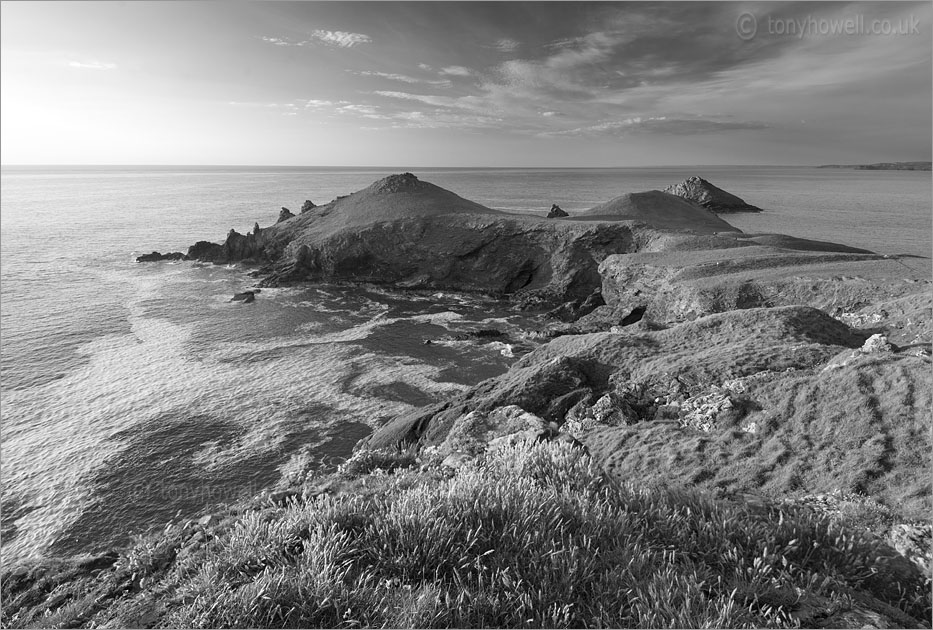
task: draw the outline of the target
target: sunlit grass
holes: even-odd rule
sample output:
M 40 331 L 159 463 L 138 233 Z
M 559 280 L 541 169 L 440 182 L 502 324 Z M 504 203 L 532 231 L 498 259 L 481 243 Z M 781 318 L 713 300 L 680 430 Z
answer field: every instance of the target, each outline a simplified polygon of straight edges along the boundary
M 176 592 L 177 608 L 163 623 L 193 627 L 592 627 L 789 627 L 798 623 L 791 613 L 803 595 L 844 603 L 856 587 L 919 618 L 929 618 L 928 587 L 921 581 L 901 584 L 873 539 L 805 510 L 758 508 L 713 501 L 695 493 L 647 490 L 611 483 L 582 451 L 562 445 L 503 448 L 448 478 L 434 477 L 413 485 L 407 474 L 379 475 L 380 492 L 322 498 L 276 511 L 248 513 L 213 542 L 206 561 L 186 573 Z

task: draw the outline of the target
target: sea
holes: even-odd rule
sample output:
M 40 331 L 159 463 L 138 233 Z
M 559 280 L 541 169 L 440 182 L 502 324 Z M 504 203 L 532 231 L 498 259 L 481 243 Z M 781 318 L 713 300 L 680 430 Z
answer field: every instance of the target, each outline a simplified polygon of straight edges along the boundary
M 241 232 L 274 223 L 282 206 L 297 212 L 307 198 L 319 205 L 404 170 L 491 208 L 542 215 L 555 203 L 573 214 L 624 193 L 663 188 L 696 174 L 764 209 L 763 213 L 724 217 L 746 232 L 778 232 L 907 256 L 904 264 L 931 270 L 931 173 L 919 172 L 740 166 L 603 169 L 479 169 L 254 167 L 4 167 L 0 179 L 0 533 L 2 561 L 97 552 L 174 521 L 191 518 L 257 494 L 294 475 L 346 458 L 356 441 L 397 414 L 443 399 L 504 371 L 534 344 L 522 339 L 521 331 L 541 324 L 541 314 L 516 312 L 500 301 L 450 293 L 395 293 L 377 287 L 316 284 L 264 289 L 253 303 L 230 302 L 232 295 L 256 283 L 245 268 L 189 262 L 135 263 L 136 256 L 153 251 L 183 251 L 197 240 L 221 241 L 231 227 Z M 507 334 L 503 339 L 462 339 L 466 332 L 493 328 Z

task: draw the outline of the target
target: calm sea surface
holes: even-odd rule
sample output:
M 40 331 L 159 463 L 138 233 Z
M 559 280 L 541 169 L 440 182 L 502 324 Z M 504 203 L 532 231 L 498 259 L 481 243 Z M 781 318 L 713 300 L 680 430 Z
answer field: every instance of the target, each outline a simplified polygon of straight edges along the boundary
M 274 222 L 281 205 L 297 211 L 306 198 L 320 204 L 403 170 L 483 204 L 504 210 L 543 213 L 555 202 L 572 214 L 623 193 L 662 188 L 695 173 L 767 210 L 762 214 L 725 217 L 744 231 L 779 232 L 859 246 L 883 253 L 931 255 L 931 177 L 929 173 L 745 167 L 585 170 L 161 168 L 144 169 L 3 169 L 0 209 L 0 449 L 3 562 L 28 556 L 95 551 L 178 516 L 183 518 L 264 489 L 311 457 L 346 455 L 354 442 L 393 415 L 446 396 L 505 370 L 523 348 L 500 344 L 458 343 L 423 345 L 423 340 L 480 328 L 518 329 L 529 320 L 494 303 L 441 294 L 405 299 L 372 290 L 312 286 L 264 290 L 254 304 L 230 303 L 230 296 L 252 284 L 243 271 L 230 267 L 183 263 L 135 264 L 134 256 L 154 250 L 183 251 L 197 239 L 222 240 L 230 227 L 242 232 Z M 909 259 L 911 265 L 929 269 L 930 259 Z

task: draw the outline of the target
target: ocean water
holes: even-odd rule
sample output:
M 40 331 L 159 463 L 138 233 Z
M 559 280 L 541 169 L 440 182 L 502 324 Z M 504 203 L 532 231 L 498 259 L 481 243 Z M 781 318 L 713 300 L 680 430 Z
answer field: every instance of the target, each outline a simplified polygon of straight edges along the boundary
M 357 439 L 394 415 L 444 397 L 501 372 L 528 347 L 521 344 L 458 342 L 423 345 L 423 341 L 485 327 L 514 332 L 539 321 L 535 315 L 515 313 L 501 303 L 451 294 L 401 296 L 374 289 L 312 285 L 264 290 L 253 304 L 230 303 L 230 297 L 253 283 L 242 268 L 186 263 L 135 264 L 134 256 L 151 251 L 181 251 L 198 239 L 221 241 L 230 227 L 242 231 L 274 222 L 281 205 L 297 211 L 306 198 L 320 204 L 403 170 L 491 207 L 520 212 L 545 212 L 555 202 L 572 214 L 624 193 L 663 187 L 696 173 L 766 209 L 763 214 L 727 216 L 728 220 L 745 231 L 775 231 L 864 247 L 883 253 L 931 256 L 931 178 L 929 173 L 745 167 L 577 170 L 221 168 L 140 168 L 3 169 L 0 214 L 0 459 L 2 560 L 98 550 L 174 518 L 185 518 L 267 488 L 307 459 L 345 456 Z M 910 265 L 930 269 L 930 258 L 910 258 Z

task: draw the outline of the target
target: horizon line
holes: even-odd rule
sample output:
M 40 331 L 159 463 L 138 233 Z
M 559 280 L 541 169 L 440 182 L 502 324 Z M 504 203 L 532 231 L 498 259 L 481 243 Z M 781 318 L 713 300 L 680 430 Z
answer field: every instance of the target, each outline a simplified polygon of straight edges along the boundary
M 49 164 L 22 163 L 10 164 L 0 164 L 0 168 L 160 168 L 254 168 L 273 169 L 277 168 L 300 169 L 439 169 L 460 170 L 472 169 L 495 170 L 520 169 L 555 170 L 601 170 L 652 168 L 707 168 L 712 167 L 757 168 L 763 167 L 780 168 L 833 166 L 856 166 L 866 164 L 899 163 L 924 163 L 932 160 L 898 160 L 890 161 L 851 163 L 791 164 L 730 164 L 726 163 L 712 164 L 656 164 L 632 166 L 621 165 L 603 166 L 544 166 L 530 165 L 508 166 L 475 165 L 459 166 L 401 165 L 326 165 L 304 164 L 188 164 L 179 163 L 167 164 L 67 164 L 63 163 Z

